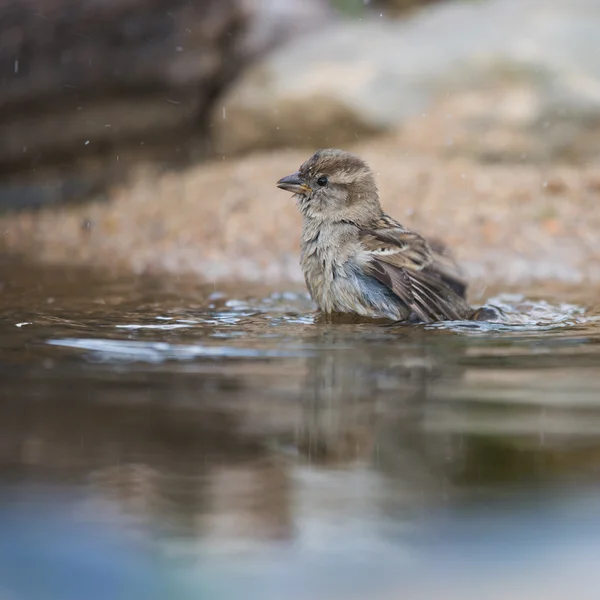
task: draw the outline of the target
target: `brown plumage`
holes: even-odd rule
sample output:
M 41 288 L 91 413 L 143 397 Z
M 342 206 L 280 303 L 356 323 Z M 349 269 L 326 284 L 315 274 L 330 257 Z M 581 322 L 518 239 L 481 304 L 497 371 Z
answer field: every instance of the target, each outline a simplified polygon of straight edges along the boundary
M 427 322 L 467 319 L 473 317 L 473 310 L 465 301 L 466 283 L 456 265 L 440 244 L 429 243 L 418 234 L 406 228 L 383 212 L 372 171 L 362 159 L 350 153 L 335 149 L 319 150 L 292 175 L 282 178 L 277 185 L 282 189 L 294 192 L 303 219 L 301 263 L 308 289 L 313 299 L 325 314 L 346 313 L 371 318 L 384 318 L 396 321 Z

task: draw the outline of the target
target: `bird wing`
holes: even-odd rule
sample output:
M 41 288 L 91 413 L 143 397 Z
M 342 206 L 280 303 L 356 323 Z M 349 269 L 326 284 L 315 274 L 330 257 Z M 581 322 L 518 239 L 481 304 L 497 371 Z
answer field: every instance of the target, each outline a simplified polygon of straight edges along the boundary
M 433 261 L 430 267 L 436 271 L 447 285 L 460 296 L 465 298 L 468 285 L 467 281 L 446 246 L 438 240 L 430 240 L 429 244 L 432 250 Z
M 360 231 L 360 239 L 367 257 L 367 272 L 387 287 L 424 322 L 432 322 L 440 320 L 457 320 L 466 318 L 472 311 L 463 298 L 466 286 L 459 274 L 456 266 L 450 257 L 438 251 L 434 251 L 424 238 L 385 216 L 372 229 Z

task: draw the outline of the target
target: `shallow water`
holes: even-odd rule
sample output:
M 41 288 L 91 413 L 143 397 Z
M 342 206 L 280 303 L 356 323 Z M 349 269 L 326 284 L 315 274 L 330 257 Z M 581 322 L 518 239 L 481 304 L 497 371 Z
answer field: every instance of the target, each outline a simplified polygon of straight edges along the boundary
M 311 304 L 303 292 L 203 286 L 185 280 L 102 280 L 81 272 L 41 271 L 4 264 L 0 273 L 0 599 L 200 598 L 289 599 L 302 598 L 598 598 L 600 546 L 600 324 L 596 289 L 538 289 L 489 299 L 506 311 L 502 324 L 453 323 L 426 327 L 315 324 Z

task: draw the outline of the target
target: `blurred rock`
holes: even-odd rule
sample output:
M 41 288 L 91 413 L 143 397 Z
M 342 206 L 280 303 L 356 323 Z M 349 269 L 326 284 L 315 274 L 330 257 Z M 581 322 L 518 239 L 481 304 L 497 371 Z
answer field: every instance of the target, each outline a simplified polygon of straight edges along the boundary
M 310 31 L 318 30 L 334 20 L 334 11 L 327 0 L 238 0 L 248 20 L 241 45 L 242 56 L 247 58 L 259 56 L 272 48 Z
M 19 196 L 18 189 L 30 187 L 30 178 L 54 191 L 41 202 L 61 200 L 64 178 L 77 170 L 76 181 L 90 177 L 95 188 L 97 180 L 111 178 L 141 160 L 158 158 L 173 164 L 208 153 L 207 118 L 215 98 L 246 65 L 282 41 L 327 22 L 332 14 L 325 0 L 296 1 L 269 0 L 27 0 L 20 2 L 0 1 L 0 174 L 15 192 L 2 198 L 1 205 L 28 206 L 27 193 Z
M 210 102 L 210 96 L 221 88 L 242 66 L 236 46 L 244 26 L 244 14 L 233 0 L 210 0 L 191 2 L 180 0 L 112 0 L 104 2 L 80 0 L 54 0 L 50 3 L 35 0 L 17 4 L 4 0 L 0 6 L 2 29 L 0 33 L 2 43 L 0 100 L 3 109 L 0 124 L 0 162 L 4 166 L 59 160 L 75 155 L 98 152 L 98 147 L 119 140 L 141 143 L 167 130 L 174 130 L 193 121 Z
M 429 110 L 435 112 L 428 128 L 421 129 L 434 147 L 453 153 L 462 152 L 495 160 L 577 158 L 598 154 L 600 147 L 595 141 L 600 130 L 600 57 L 597 40 L 600 27 L 600 3 L 594 0 L 491 0 L 484 2 L 461 2 L 432 5 L 409 19 L 399 21 L 371 20 L 340 23 L 283 47 L 244 74 L 226 93 L 217 105 L 212 120 L 216 150 L 223 154 L 288 145 L 317 146 L 343 145 L 365 135 L 395 130 L 409 122 L 427 123 Z

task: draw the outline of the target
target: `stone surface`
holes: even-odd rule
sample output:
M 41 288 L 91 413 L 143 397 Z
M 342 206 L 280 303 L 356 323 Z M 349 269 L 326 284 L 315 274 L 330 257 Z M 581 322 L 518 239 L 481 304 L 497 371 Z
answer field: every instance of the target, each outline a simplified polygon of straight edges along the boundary
M 212 121 L 216 150 L 225 155 L 261 147 L 342 145 L 367 135 L 396 129 L 433 111 L 428 130 L 433 132 L 432 144 L 444 150 L 504 160 L 561 158 L 570 159 L 597 155 L 600 147 L 595 141 L 600 131 L 600 58 L 597 32 L 600 28 L 600 3 L 594 0 L 488 0 L 476 2 L 452 2 L 436 4 L 415 13 L 414 17 L 400 21 L 373 19 L 338 23 L 321 32 L 291 42 L 248 71 L 230 88 L 216 105 Z M 447 119 L 453 119 L 451 136 L 446 125 L 436 137 L 442 110 Z M 500 138 L 521 136 L 523 141 L 511 147 Z
M 305 151 L 282 151 L 207 163 L 179 172 L 159 174 L 141 170 L 132 184 L 113 189 L 108 200 L 0 217 L 0 250 L 46 264 L 75 265 L 135 273 L 195 274 L 202 281 L 302 282 L 299 260 L 300 219 L 291 196 L 275 187 L 276 180 L 298 167 L 307 156 Z M 376 172 L 384 208 L 400 221 L 422 233 L 445 240 L 473 282 L 472 292 L 475 296 L 489 284 L 521 284 L 533 281 L 559 280 L 565 282 L 600 281 L 600 210 L 600 162 L 584 166 L 484 165 L 465 158 L 451 160 L 405 152 L 395 139 L 351 147 L 367 159 Z

